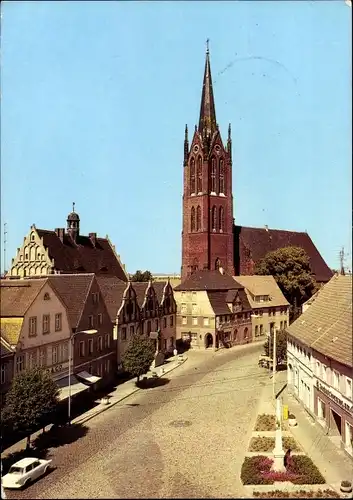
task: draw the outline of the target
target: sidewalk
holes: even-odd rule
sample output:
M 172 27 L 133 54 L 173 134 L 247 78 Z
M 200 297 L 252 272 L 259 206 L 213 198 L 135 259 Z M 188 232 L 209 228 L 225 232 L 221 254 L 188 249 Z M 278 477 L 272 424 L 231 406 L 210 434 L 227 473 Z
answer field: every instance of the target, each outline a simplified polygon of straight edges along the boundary
M 107 410 L 134 393 L 141 390 L 140 388 L 136 387 L 136 377 L 119 385 L 112 391 L 108 395 L 109 404 L 104 404 L 99 401 L 101 400 L 95 400 L 100 404 L 72 420 L 71 424 L 82 424 L 88 421 L 97 415 Z M 162 377 L 182 364 L 188 359 L 187 354 L 186 353 L 168 358 L 166 363 L 156 368 L 152 369 L 145 375 L 147 378 Z M 1 455 L 2 459 L 10 454 L 26 449 L 26 439 L 24 439 L 3 451 Z M 31 435 L 31 442 L 43 432 L 39 431 Z M 51 425 L 46 427 L 47 432 L 50 429 Z
M 290 412 L 296 416 L 298 426 L 294 427 L 284 426 L 284 430 L 289 430 L 305 452 L 311 459 L 319 469 L 326 480 L 327 484 L 337 491 L 340 491 L 340 484 L 342 480 L 353 481 L 353 461 L 346 455 L 344 451 L 336 446 L 325 433 L 325 429 L 318 423 L 316 423 L 294 396 L 288 393 L 286 387 L 281 394 L 283 404 L 287 404 Z M 264 389 L 262 400 L 259 410 L 259 414 L 264 413 L 275 413 L 275 406 L 272 392 L 271 379 L 269 379 L 269 384 Z M 286 383 L 287 371 L 277 373 L 276 378 L 276 392 L 285 387 Z

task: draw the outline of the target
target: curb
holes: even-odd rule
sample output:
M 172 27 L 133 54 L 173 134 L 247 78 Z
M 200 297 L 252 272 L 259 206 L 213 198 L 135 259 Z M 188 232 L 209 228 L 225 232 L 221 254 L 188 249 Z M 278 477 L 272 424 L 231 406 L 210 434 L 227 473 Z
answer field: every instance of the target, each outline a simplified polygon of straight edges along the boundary
M 110 404 L 103 407 L 99 409 L 94 413 L 86 417 L 86 419 L 83 415 L 83 418 L 78 417 L 72 421 L 72 424 L 81 424 L 86 422 L 90 420 L 96 416 L 111 408 L 122 401 L 138 391 L 142 390 L 141 388 L 135 387 L 130 393 L 125 395 L 119 399 Z M 162 373 L 157 377 L 160 378 L 170 372 L 182 365 L 186 360 L 187 362 L 188 357 L 184 358 L 186 359 L 181 360 L 178 364 L 166 372 Z

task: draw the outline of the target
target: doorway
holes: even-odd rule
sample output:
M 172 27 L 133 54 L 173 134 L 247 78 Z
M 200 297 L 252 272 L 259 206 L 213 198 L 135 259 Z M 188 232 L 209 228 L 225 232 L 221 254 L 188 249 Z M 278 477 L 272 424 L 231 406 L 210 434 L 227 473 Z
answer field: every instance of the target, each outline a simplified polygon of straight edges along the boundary
M 213 337 L 209 332 L 207 335 L 206 333 L 205 340 L 205 345 L 206 349 L 212 347 L 213 345 Z

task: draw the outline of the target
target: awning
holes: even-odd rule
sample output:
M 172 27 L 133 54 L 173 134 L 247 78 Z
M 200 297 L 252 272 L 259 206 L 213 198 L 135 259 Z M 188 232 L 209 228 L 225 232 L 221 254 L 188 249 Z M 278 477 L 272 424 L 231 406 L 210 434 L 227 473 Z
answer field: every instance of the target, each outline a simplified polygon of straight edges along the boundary
M 91 385 L 95 383 L 100 380 L 101 380 L 101 377 L 98 377 L 88 373 L 89 372 L 83 371 L 76 374 L 76 375 L 80 380 L 81 378 L 83 382 L 88 384 Z
M 69 377 L 65 377 L 57 381 L 57 385 L 59 386 L 60 390 L 59 396 L 59 400 L 62 401 L 68 398 L 69 396 L 70 391 L 72 396 L 90 388 L 88 386 L 78 381 L 76 377 L 73 374 L 71 377 L 71 391 L 69 389 Z

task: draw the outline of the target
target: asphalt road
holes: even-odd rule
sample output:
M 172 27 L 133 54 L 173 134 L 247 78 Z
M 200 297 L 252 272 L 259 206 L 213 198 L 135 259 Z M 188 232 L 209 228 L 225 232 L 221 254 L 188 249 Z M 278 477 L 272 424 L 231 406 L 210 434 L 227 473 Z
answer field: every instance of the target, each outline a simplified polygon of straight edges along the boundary
M 53 459 L 54 470 L 22 491 L 7 490 L 7 498 L 26 498 L 198 498 L 242 497 L 244 493 L 239 477 L 240 469 L 256 416 L 256 411 L 264 385 L 269 383 L 269 373 L 257 367 L 257 360 L 262 347 L 258 345 L 250 345 L 243 348 L 236 348 L 214 352 L 190 352 L 188 361 L 168 374 L 163 384 L 153 388 L 139 391 L 86 423 L 86 434 L 69 444 L 50 448 L 48 458 Z

